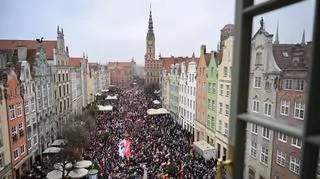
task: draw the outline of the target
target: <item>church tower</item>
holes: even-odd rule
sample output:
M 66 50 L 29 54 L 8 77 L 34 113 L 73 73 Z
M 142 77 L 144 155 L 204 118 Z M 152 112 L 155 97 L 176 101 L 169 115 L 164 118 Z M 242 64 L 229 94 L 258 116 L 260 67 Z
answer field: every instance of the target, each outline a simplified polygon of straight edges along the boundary
M 153 29 L 153 25 L 152 14 L 151 7 L 150 5 L 150 10 L 148 26 L 148 30 L 146 38 L 146 49 L 145 60 L 146 62 L 152 60 L 156 59 L 155 58 L 155 37 Z

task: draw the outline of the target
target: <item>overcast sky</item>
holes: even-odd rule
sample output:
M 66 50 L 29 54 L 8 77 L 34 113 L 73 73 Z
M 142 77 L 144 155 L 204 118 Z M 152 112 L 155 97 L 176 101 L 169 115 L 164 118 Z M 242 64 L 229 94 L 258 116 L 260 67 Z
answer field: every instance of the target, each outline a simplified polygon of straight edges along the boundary
M 147 29 L 150 3 L 152 6 L 152 10 L 156 43 L 156 55 L 169 56 L 191 56 L 193 52 L 198 56 L 202 44 L 207 45 L 207 51 L 215 50 L 220 36 L 220 30 L 225 24 L 234 23 L 235 0 L 56 0 L 52 1 L 44 0 L 2 0 L 0 8 L 0 39 L 34 39 L 42 36 L 46 39 L 55 39 L 57 24 L 64 28 L 65 39 L 72 57 L 82 56 L 83 50 L 87 52 L 91 62 L 124 61 L 134 57 L 139 64 L 143 64 L 145 49 L 145 41 Z M 314 12 L 314 0 L 307 1 L 279 11 L 264 15 L 266 30 L 275 34 L 277 21 L 279 23 L 280 43 L 293 43 L 300 42 L 303 30 L 306 29 L 306 39 L 310 41 L 312 34 L 312 23 Z M 260 16 L 255 21 L 255 31 L 258 27 Z

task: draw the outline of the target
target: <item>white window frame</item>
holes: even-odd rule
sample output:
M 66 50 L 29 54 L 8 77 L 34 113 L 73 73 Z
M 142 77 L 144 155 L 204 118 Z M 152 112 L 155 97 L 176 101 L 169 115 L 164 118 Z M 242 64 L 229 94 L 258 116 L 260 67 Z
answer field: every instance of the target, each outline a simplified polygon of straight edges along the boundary
M 252 107 L 252 111 L 256 113 L 259 113 L 260 109 L 260 101 L 258 100 L 253 100 Z
M 285 143 L 287 142 L 287 135 L 283 133 L 279 132 L 278 133 L 278 140 Z
M 284 79 L 283 82 L 283 89 L 286 90 L 292 90 L 293 88 L 293 80 L 291 79 Z
M 294 173 L 298 175 L 300 174 L 300 168 L 301 168 L 300 166 L 301 162 L 298 158 L 291 156 L 290 157 L 289 170 Z
M 221 132 L 222 130 L 222 121 L 220 119 L 218 122 L 218 132 Z
M 296 79 L 295 82 L 295 90 L 298 91 L 303 91 L 304 89 L 304 83 L 305 83 L 303 79 Z
M 228 75 L 228 68 L 226 67 L 224 67 L 223 74 L 224 77 L 227 77 Z
M 281 166 L 285 167 L 286 159 L 286 153 L 281 151 L 277 150 L 276 159 L 276 163 Z
M 261 147 L 260 160 L 261 163 L 265 165 L 268 165 L 269 155 L 268 157 L 269 153 L 269 149 L 264 147 Z
M 10 120 L 12 120 L 16 118 L 15 109 L 15 105 L 13 104 L 11 105 L 9 105 L 9 116 Z
M 216 91 L 216 83 L 212 83 L 212 93 L 214 93 L 215 95 Z
M 220 84 L 220 96 L 223 96 L 223 91 L 224 85 L 222 84 Z
M 19 148 L 16 148 L 13 152 L 13 157 L 15 161 L 18 160 L 19 156 Z M 15 152 L 17 152 L 17 157 L 15 156 Z
M 20 117 L 22 116 L 22 107 L 21 103 L 18 103 L 17 106 L 17 116 Z
M 289 116 L 290 105 L 290 101 L 288 100 L 281 100 L 280 103 L 280 114 L 285 116 Z
M 219 114 L 222 114 L 223 112 L 223 103 L 220 102 L 219 105 Z
M 253 141 L 251 141 L 250 146 L 250 156 L 256 159 L 257 153 L 257 143 Z
M 225 122 L 224 125 L 225 128 L 224 133 L 226 136 L 229 136 L 229 126 L 227 122 Z
M 25 114 L 29 114 L 30 109 L 29 108 L 29 101 L 27 100 L 25 100 L 24 105 L 25 105 L 24 110 L 25 108 Z
M 21 145 L 19 148 L 20 152 L 20 155 L 23 155 L 25 152 L 25 145 Z M 23 149 L 23 153 L 22 150 L 21 149 Z
M 294 118 L 298 119 L 303 120 L 305 115 L 305 104 L 301 102 L 295 102 L 294 117 Z M 302 118 L 301 116 L 302 114 Z
M 230 114 L 230 107 L 227 103 L 225 106 L 225 116 L 229 116 Z
M 292 137 L 291 140 L 291 144 L 292 146 L 297 148 L 300 149 L 301 149 L 302 145 L 302 140 L 298 138 Z
M 257 135 L 258 133 L 258 125 L 257 124 L 251 123 L 251 133 L 252 133 Z
M 268 140 L 270 140 L 270 129 L 266 128 L 267 127 L 262 127 L 262 137 Z
M 267 102 L 265 103 L 264 104 L 264 115 L 269 116 L 273 115 L 272 114 L 272 104 Z
M 226 84 L 226 97 L 229 97 L 230 95 L 230 85 L 228 84 Z
M 254 77 L 254 81 L 253 86 L 255 88 L 261 88 L 261 77 Z

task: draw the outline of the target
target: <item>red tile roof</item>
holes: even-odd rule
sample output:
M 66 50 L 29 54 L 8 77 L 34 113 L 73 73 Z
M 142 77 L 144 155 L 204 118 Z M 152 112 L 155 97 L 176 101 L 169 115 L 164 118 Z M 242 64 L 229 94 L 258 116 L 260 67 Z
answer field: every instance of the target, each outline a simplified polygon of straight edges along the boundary
M 295 44 L 273 44 L 273 54 L 276 62 L 280 69 L 285 69 L 288 64 L 290 63 L 292 56 L 292 48 L 293 48 Z M 287 51 L 288 57 L 285 57 L 283 53 Z
M 29 49 L 38 49 L 36 48 L 40 45 L 39 44 L 36 40 L 0 40 L 0 49 L 14 49 L 18 47 L 19 46 L 25 46 Z M 57 42 L 56 40 L 44 40 L 42 44 L 45 47 L 46 51 L 46 55 L 48 60 L 53 60 L 53 50 L 56 46 Z
M 81 63 L 81 61 L 84 59 L 81 57 L 71 57 L 70 56 L 69 61 L 70 66 L 75 67 L 80 67 Z

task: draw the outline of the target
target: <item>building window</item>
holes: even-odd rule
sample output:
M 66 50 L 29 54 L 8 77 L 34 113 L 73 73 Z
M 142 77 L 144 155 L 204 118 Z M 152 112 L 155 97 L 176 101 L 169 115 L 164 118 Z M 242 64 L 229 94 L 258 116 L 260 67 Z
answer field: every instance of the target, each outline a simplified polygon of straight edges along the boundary
M 219 103 L 219 113 L 222 114 L 223 110 L 223 103 Z
M 270 130 L 268 128 L 264 127 L 262 129 L 262 136 L 267 139 L 269 140 L 270 138 Z
M 288 116 L 289 115 L 289 111 L 290 101 L 282 100 L 281 100 L 280 104 L 281 102 L 280 109 L 280 113 L 281 115 L 285 115 Z
M 222 130 L 222 122 L 223 121 L 219 120 L 218 127 L 218 132 L 221 132 Z
M 293 81 L 292 79 L 285 79 L 284 82 L 284 90 L 291 90 L 292 89 L 292 85 Z
M 229 128 L 228 123 L 225 123 L 225 129 L 224 133 L 227 137 L 229 134 Z
M 254 77 L 254 88 L 261 88 L 261 77 Z
M 13 157 L 14 155 L 14 160 L 17 160 L 19 156 L 19 152 L 18 149 L 16 149 L 15 148 L 14 153 Z
M 292 146 L 293 146 L 300 149 L 302 145 L 302 140 L 298 138 L 292 137 Z
M 29 112 L 29 101 L 26 100 L 25 103 L 25 113 L 28 114 Z
M 0 156 L 0 167 L 4 167 L 5 165 L 5 158 L 4 153 L 1 153 Z
M 214 93 L 215 95 L 216 91 L 216 83 L 212 83 L 212 93 Z
M 304 104 L 300 102 L 296 102 L 295 105 L 295 111 L 294 116 L 295 118 L 303 120 L 304 118 L 304 116 L 305 104 Z
M 62 90 L 60 85 L 59 88 L 59 97 L 62 97 Z
M 253 169 L 249 168 L 249 173 L 248 171 L 249 175 L 249 179 L 255 179 L 255 171 Z
M 224 76 L 225 78 L 228 74 L 228 68 L 226 67 L 224 67 Z
M 222 97 L 223 93 L 223 84 L 220 84 L 220 94 Z
M 250 155 L 255 158 L 256 158 L 257 150 L 257 143 L 253 141 L 251 141 L 250 150 Z
M 253 124 L 252 122 L 251 127 L 251 133 L 256 134 L 258 133 L 258 125 L 257 124 Z
M 253 107 L 252 108 L 253 112 L 254 112 L 258 113 L 260 109 L 260 101 L 256 100 L 254 100 L 253 103 Z
M 295 85 L 295 90 L 299 91 L 303 91 L 304 89 L 304 80 L 300 79 L 298 79 L 298 81 L 297 79 L 295 83 L 296 87 Z
M 211 109 L 212 108 L 211 104 L 211 100 L 209 98 L 208 101 L 208 109 Z
M 287 51 L 283 51 L 282 54 L 283 57 L 288 58 L 289 56 Z
M 256 62 L 255 60 L 256 64 L 257 65 L 261 65 L 262 63 L 262 54 L 263 53 L 260 52 L 256 53 Z
M 209 83 L 208 86 L 208 93 L 211 93 L 212 89 L 211 83 Z
M 287 140 L 287 135 L 283 133 L 279 132 L 278 133 L 278 140 L 282 142 L 285 142 L 286 144 Z
M 35 111 L 35 99 L 33 97 L 31 100 L 31 111 Z
M 286 155 L 285 152 L 282 152 L 278 150 L 277 151 L 276 163 L 282 166 L 285 166 Z
M 17 115 L 18 117 L 22 116 L 22 107 L 20 102 L 18 105 L 17 103 Z
M 216 105 L 215 106 L 215 102 L 216 101 L 212 100 L 212 109 L 211 107 L 212 111 L 215 111 Z
M 20 154 L 23 155 L 25 151 L 25 145 L 21 145 L 23 146 L 20 146 Z
M 9 105 L 9 115 L 10 119 L 14 119 L 15 117 L 15 106 L 13 105 Z
M 226 104 L 225 107 L 225 116 L 229 116 L 229 105 Z
M 35 146 L 38 142 L 38 141 L 37 138 L 38 140 L 37 136 L 34 136 L 34 144 Z
M 232 71 L 232 67 L 229 67 L 229 76 L 231 79 Z
M 230 94 L 230 85 L 226 85 L 226 96 L 228 97 Z
M 268 165 L 268 156 L 269 150 L 267 148 L 263 147 L 262 148 L 260 156 L 260 162 L 266 165 Z
M 300 171 L 300 160 L 298 158 L 291 156 L 290 157 L 290 163 L 289 170 L 293 172 L 294 172 L 294 173 L 299 175 Z
M 268 116 L 271 116 L 272 105 L 268 103 L 265 103 L 264 114 Z

